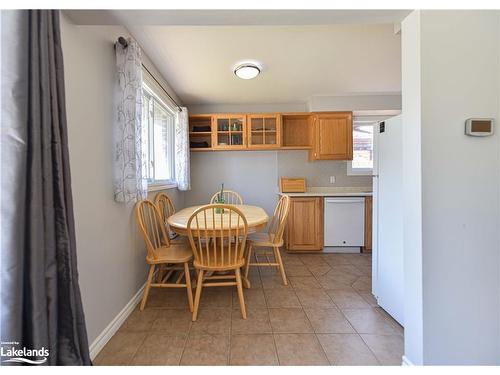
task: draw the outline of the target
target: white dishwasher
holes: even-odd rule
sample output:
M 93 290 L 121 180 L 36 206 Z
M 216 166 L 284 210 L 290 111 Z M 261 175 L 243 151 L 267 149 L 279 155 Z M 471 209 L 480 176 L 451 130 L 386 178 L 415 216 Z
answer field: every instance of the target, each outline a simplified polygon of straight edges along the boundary
M 340 252 L 359 252 L 364 243 L 365 200 L 364 197 L 327 197 L 324 201 L 324 242 L 325 250 Z

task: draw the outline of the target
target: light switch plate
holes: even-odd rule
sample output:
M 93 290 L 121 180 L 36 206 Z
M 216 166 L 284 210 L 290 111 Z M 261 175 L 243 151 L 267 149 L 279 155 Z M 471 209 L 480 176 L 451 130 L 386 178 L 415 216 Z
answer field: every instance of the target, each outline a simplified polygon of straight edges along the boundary
M 330 176 L 330 183 L 333 184 L 334 184 L 336 180 L 335 176 Z

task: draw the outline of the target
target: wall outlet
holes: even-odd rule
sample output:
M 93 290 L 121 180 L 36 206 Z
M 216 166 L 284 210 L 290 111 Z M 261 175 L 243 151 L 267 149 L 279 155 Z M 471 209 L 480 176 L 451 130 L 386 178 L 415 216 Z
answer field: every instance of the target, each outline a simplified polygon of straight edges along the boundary
M 330 176 L 330 184 L 334 184 L 336 180 L 335 176 Z

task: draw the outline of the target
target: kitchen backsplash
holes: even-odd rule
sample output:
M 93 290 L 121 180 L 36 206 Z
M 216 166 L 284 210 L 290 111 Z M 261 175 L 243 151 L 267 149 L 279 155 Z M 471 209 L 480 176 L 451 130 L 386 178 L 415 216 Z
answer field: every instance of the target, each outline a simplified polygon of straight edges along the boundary
M 295 151 L 283 151 L 277 152 L 277 162 L 278 176 L 293 177 L 302 177 L 306 178 L 307 186 L 318 187 L 372 187 L 372 176 L 351 176 L 347 175 L 347 161 L 335 161 L 329 160 L 308 162 L 308 151 L 298 150 Z M 330 184 L 330 176 L 335 176 L 336 180 L 334 184 Z

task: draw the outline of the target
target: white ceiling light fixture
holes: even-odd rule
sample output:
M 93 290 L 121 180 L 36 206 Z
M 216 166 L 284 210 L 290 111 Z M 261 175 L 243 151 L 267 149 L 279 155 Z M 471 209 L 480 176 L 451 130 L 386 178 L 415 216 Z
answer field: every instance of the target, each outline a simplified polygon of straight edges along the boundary
M 235 66 L 233 71 L 236 76 L 242 79 L 248 80 L 256 77 L 260 74 L 261 70 L 261 66 L 259 64 L 252 62 L 242 62 L 244 63 L 240 63 Z

